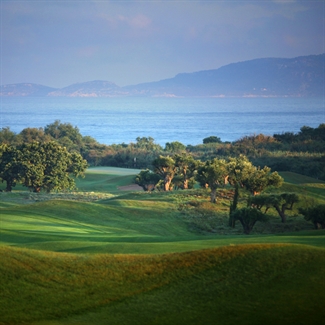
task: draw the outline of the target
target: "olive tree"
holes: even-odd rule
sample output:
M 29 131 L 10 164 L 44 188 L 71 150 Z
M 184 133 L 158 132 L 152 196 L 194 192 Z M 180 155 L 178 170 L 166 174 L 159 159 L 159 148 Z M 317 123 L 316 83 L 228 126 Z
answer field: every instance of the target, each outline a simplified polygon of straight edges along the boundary
M 161 155 L 153 161 L 152 164 L 154 168 L 154 172 L 160 176 L 163 181 L 164 185 L 164 190 L 168 192 L 171 188 L 171 184 L 177 170 L 174 159 L 168 156 L 166 157 Z
M 311 221 L 314 225 L 315 229 L 321 229 L 319 228 L 325 229 L 325 204 L 320 204 L 313 207 L 305 208 L 300 208 L 299 211 L 300 214 L 304 215 L 304 219 L 307 221 Z
M 245 155 L 240 155 L 239 157 L 233 158 L 229 158 L 229 161 L 227 165 L 228 173 L 228 180 L 231 185 L 234 186 L 235 191 L 234 192 L 234 196 L 233 201 L 230 206 L 229 217 L 229 226 L 233 227 L 235 226 L 235 222 L 232 217 L 232 214 L 237 208 L 239 197 L 239 189 L 244 187 L 245 184 L 251 175 L 255 170 L 256 166 L 255 168 Z
M 201 187 L 207 187 L 211 189 L 210 199 L 212 203 L 216 203 L 217 188 L 222 186 L 226 184 L 228 176 L 227 164 L 225 160 L 214 158 L 216 159 L 209 160 L 199 166 L 197 171 L 196 180 L 200 183 Z
M 276 172 L 271 172 L 270 168 L 266 166 L 262 169 L 253 165 L 246 156 L 241 155 L 236 158 L 230 158 L 228 163 L 229 177 L 229 183 L 234 186 L 235 190 L 234 197 L 233 201 L 230 207 L 230 215 L 229 222 L 230 226 L 234 226 L 234 222 L 231 217 L 232 213 L 237 209 L 237 207 L 239 196 L 239 188 L 245 188 L 254 196 L 264 190 L 269 186 L 280 187 L 283 182 L 283 178 Z M 281 209 L 278 211 L 281 216 Z
M 16 183 L 20 181 L 21 177 L 21 171 L 22 167 L 21 162 L 21 152 L 13 146 L 6 144 L 0 144 L 0 178 L 2 182 L 6 181 L 6 187 L 4 191 L 11 192 L 13 187 L 15 187 Z
M 287 218 L 286 213 L 287 210 L 292 210 L 295 203 L 299 202 L 299 196 L 294 193 L 281 193 L 283 194 L 260 195 L 250 198 L 249 203 L 252 207 L 256 207 L 259 211 L 265 206 L 265 214 L 269 208 L 273 207 L 278 213 L 280 217 L 282 222 L 285 223 Z
M 247 207 L 245 208 L 237 209 L 233 212 L 232 213 L 232 218 L 235 223 L 238 219 L 239 220 L 243 227 L 244 231 L 245 234 L 249 234 L 252 230 L 257 221 L 264 222 L 268 221 L 268 217 L 259 210 L 257 209 Z
M 53 190 L 62 190 L 75 188 L 75 182 L 73 177 L 82 176 L 87 167 L 87 162 L 77 153 L 70 154 L 65 147 L 61 147 L 57 142 L 52 141 L 47 143 L 43 143 L 35 142 L 22 145 L 20 149 L 22 154 L 22 170 L 21 174 L 22 180 L 22 184 L 35 192 L 39 192 L 43 189 L 49 192 Z
M 182 190 L 183 189 L 188 189 L 190 181 L 194 179 L 195 176 L 197 171 L 198 161 L 194 160 L 194 158 L 190 155 L 183 153 L 185 154 L 176 155 L 173 157 L 175 161 L 175 165 L 177 168 L 177 175 L 180 181 Z
M 142 187 L 144 191 L 153 191 L 155 188 L 157 183 L 159 182 L 160 178 L 156 173 L 154 173 L 148 169 L 144 170 L 143 170 L 136 176 L 135 181 L 135 183 Z
M 214 143 L 220 143 L 222 142 L 220 138 L 216 136 L 210 136 L 203 139 L 203 144 Z
M 186 146 L 180 142 L 178 141 L 175 141 L 171 142 L 167 142 L 165 145 L 165 151 L 172 152 L 182 152 L 186 150 Z
M 276 187 L 280 187 L 283 183 L 283 178 L 276 172 L 271 173 L 271 168 L 265 166 L 263 169 L 255 167 L 250 174 L 249 174 L 247 179 L 243 181 L 243 183 L 247 190 L 251 192 L 252 195 L 256 195 L 260 193 L 268 187 L 271 186 Z

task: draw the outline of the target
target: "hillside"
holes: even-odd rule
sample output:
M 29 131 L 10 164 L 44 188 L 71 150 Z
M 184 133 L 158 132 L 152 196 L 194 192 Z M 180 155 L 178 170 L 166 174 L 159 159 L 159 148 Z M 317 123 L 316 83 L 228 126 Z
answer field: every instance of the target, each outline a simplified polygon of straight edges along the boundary
M 47 94 L 47 96 L 58 97 L 58 96 L 75 97 L 109 97 L 122 96 L 126 94 L 121 87 L 118 86 L 114 83 L 106 81 L 97 80 L 93 81 L 74 84 L 64 88 L 53 91 Z
M 0 89 L 0 96 L 13 97 L 19 96 L 20 97 L 28 97 L 26 96 L 35 97 L 41 97 L 46 96 L 51 92 L 56 90 L 56 88 L 49 87 L 41 85 L 30 83 L 20 83 L 18 84 L 14 84 L 2 85 Z
M 13 248 L 0 247 L 1 264 L 0 291 L 1 312 L 0 317 L 0 324 L 66 325 L 143 324 L 218 324 L 222 325 L 239 324 L 243 325 L 278 324 L 322 324 L 324 313 L 323 305 L 325 288 L 322 279 L 324 268 L 324 250 L 306 246 L 280 245 L 244 245 L 176 254 L 160 255 L 80 255 L 43 252 Z
M 325 58 L 325 54 L 320 55 L 307 56 L 290 59 L 272 58 L 258 59 L 230 64 L 214 70 L 201 71 L 192 73 L 185 73 L 179 74 L 173 78 L 164 80 L 158 82 L 141 84 L 133 87 L 125 87 L 133 94 L 145 94 L 153 96 L 160 96 L 165 94 L 167 96 L 232 96 L 236 97 L 273 96 L 322 96 L 324 91 Z
M 112 82 L 98 80 L 75 84 L 59 89 L 32 84 L 23 84 L 3 85 L 0 92 L 1 96 L 55 96 L 78 97 L 113 97 L 136 96 L 163 97 L 283 97 L 288 96 L 301 97 L 324 96 L 325 54 L 292 58 L 264 58 L 234 63 L 216 69 L 189 73 L 181 73 L 172 78 L 159 81 L 121 87 Z
M 325 282 L 321 280 L 325 270 L 324 230 L 313 230 L 312 224 L 297 215 L 297 210 L 291 212 L 286 224 L 281 224 L 278 216 L 270 212 L 269 226 L 256 226 L 256 232 L 249 236 L 243 234 L 240 224 L 234 229 L 227 227 L 229 198 L 220 198 L 219 204 L 209 203 L 208 194 L 200 190 L 147 193 L 132 188 L 132 181 L 138 170 L 106 167 L 95 167 L 88 170 L 85 178 L 78 179 L 79 192 L 59 193 L 31 193 L 18 186 L 13 193 L 0 192 L 0 288 L 0 324 L 58 325 L 121 324 L 218 324 L 223 325 L 240 324 L 244 325 L 277 324 L 322 324 L 324 317 Z M 306 199 L 314 199 L 323 202 L 325 197 L 325 182 L 292 173 L 283 173 L 285 181 L 282 190 L 300 193 Z

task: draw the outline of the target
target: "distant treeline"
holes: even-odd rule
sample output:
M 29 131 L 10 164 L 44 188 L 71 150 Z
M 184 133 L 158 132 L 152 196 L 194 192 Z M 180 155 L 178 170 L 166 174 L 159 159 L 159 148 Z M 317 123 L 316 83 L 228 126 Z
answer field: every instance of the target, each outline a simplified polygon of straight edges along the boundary
M 277 171 L 290 171 L 325 180 L 325 123 L 321 124 L 316 128 L 303 126 L 298 133 L 287 132 L 268 136 L 262 134 L 246 136 L 234 142 L 222 142 L 218 136 L 212 136 L 202 139 L 202 145 L 185 145 L 177 141 L 165 143 L 165 148 L 156 143 L 152 137 L 138 137 L 134 143 L 105 145 L 98 143 L 93 137 L 81 135 L 79 129 L 68 123 L 62 123 L 58 120 L 42 128 L 26 128 L 18 134 L 5 127 L 0 130 L 0 143 L 19 145 L 35 141 L 42 142 L 56 141 L 70 152 L 78 152 L 92 166 L 109 166 L 144 169 L 151 168 L 152 161 L 161 155 L 167 156 L 184 152 L 192 155 L 196 159 L 203 161 L 215 158 L 235 157 L 242 154 L 248 157 L 255 166 L 268 166 Z

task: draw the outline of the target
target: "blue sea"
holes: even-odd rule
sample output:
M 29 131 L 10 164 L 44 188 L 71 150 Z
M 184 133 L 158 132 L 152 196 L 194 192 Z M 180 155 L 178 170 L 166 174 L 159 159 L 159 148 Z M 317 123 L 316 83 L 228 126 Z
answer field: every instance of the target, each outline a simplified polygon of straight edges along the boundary
M 235 141 L 244 136 L 262 133 L 266 135 L 272 135 L 276 133 L 291 132 L 297 133 L 302 126 L 318 127 L 320 123 L 325 123 L 325 103 L 324 98 L 84 98 L 46 97 L 0 97 L 0 128 L 9 126 L 12 131 L 18 133 L 26 127 L 43 127 L 57 120 L 77 126 L 83 136 L 88 135 L 94 138 L 99 142 L 105 144 L 114 144 L 136 142 L 136 137 L 153 137 L 155 141 L 163 146 L 168 142 L 178 141 L 186 145 L 190 144 L 194 145 L 201 144 L 204 138 L 212 135 L 220 137 L 222 141 Z

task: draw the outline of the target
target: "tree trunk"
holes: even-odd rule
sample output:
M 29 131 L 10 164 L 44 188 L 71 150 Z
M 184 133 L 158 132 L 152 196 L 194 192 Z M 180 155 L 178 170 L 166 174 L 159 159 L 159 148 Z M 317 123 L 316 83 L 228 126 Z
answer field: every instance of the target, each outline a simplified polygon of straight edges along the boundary
M 254 226 L 254 223 L 253 225 L 247 224 L 246 224 L 240 219 L 239 219 L 243 227 L 244 233 L 248 235 L 249 235 Z
M 172 181 L 172 178 L 168 176 L 166 176 L 164 180 L 164 189 L 165 191 L 169 191 L 170 190 L 170 186 Z
M 147 184 L 146 187 L 146 191 L 148 191 L 149 192 L 154 190 L 155 188 L 155 184 Z
M 13 182 L 7 180 L 6 183 L 7 184 L 6 187 L 5 192 L 11 192 L 11 190 L 12 192 Z
M 229 217 L 229 226 L 233 228 L 235 228 L 235 220 L 233 220 L 232 216 L 231 216 L 233 212 L 237 209 L 238 200 L 239 196 L 239 186 L 236 182 L 235 186 L 235 190 L 233 200 L 230 206 Z
M 183 189 L 188 189 L 188 179 L 184 179 L 183 184 Z
M 284 211 L 279 208 L 279 206 L 274 206 L 274 207 L 277 211 L 281 219 L 282 223 L 285 223 L 286 221 L 286 216 Z
M 216 189 L 211 189 L 211 195 L 210 193 L 211 203 L 216 203 Z
M 243 224 L 244 233 L 247 235 L 249 235 L 252 229 L 249 225 L 245 225 L 245 227 Z

